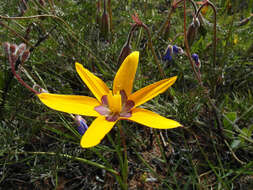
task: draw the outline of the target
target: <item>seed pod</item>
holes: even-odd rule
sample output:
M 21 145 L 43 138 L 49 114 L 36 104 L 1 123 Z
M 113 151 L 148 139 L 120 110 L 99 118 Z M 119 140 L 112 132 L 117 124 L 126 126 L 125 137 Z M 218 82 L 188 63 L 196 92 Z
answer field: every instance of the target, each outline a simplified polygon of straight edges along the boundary
M 128 55 L 131 53 L 131 48 L 129 44 L 129 43 L 126 42 L 123 47 L 118 58 L 118 66 L 120 66 Z
M 200 25 L 200 23 L 198 19 L 198 17 L 197 19 L 195 15 L 194 14 L 193 20 L 189 27 L 187 31 L 187 38 L 189 46 L 191 46 L 193 43 L 195 39 L 198 29 Z
M 99 27 L 101 24 L 101 18 L 100 14 L 101 10 L 101 4 L 100 0 L 98 0 L 96 4 L 97 7 L 96 12 L 96 22 L 98 25 Z
M 237 23 L 235 24 L 238 26 L 243 26 L 247 24 L 253 16 L 253 14 L 250 15 L 250 16 L 244 19 Z
M 109 24 L 109 20 L 106 8 L 106 1 L 104 0 L 104 10 L 102 15 L 101 24 L 101 32 L 104 38 L 106 39 L 108 38 L 109 28 L 110 27 Z

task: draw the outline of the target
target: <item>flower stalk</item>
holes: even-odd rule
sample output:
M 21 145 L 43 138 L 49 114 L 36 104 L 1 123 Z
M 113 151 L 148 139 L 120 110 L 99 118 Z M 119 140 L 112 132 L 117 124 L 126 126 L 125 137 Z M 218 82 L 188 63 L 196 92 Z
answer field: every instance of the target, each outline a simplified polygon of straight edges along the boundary
M 197 19 L 199 15 L 202 8 L 204 8 L 206 6 L 211 6 L 212 9 L 214 13 L 214 17 L 213 32 L 213 65 L 215 68 L 216 64 L 216 45 L 217 41 L 216 34 L 217 28 L 216 30 L 217 20 L 217 12 L 216 8 L 214 4 L 208 0 L 205 0 L 201 6 L 199 8 L 196 14 Z
M 149 29 L 146 24 L 143 23 L 139 18 L 137 13 L 134 14 L 136 15 L 132 15 L 132 18 L 137 25 L 144 28 L 148 35 L 148 44 L 153 56 L 154 56 L 155 63 L 157 66 L 159 71 L 162 78 L 165 78 L 165 74 L 163 69 L 162 68 L 160 64 L 157 56 L 154 49 L 152 41 L 152 37 Z

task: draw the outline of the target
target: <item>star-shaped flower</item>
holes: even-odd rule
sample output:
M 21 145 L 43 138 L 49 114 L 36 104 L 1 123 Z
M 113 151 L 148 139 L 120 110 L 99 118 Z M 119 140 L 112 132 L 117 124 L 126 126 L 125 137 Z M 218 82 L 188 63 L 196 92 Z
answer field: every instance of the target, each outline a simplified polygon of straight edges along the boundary
M 134 52 L 127 56 L 119 69 L 114 79 L 112 92 L 102 80 L 83 67 L 80 63 L 75 64 L 78 74 L 96 98 L 86 96 L 54 94 L 46 93 L 41 93 L 37 95 L 44 104 L 53 109 L 64 112 L 74 114 L 97 117 L 92 123 L 84 134 L 81 139 L 81 147 L 86 148 L 96 146 L 113 127 L 118 120 L 130 120 L 152 128 L 165 129 L 179 127 L 181 124 L 173 120 L 168 119 L 146 109 L 137 107 L 148 101 L 168 89 L 176 81 L 177 77 L 174 77 L 162 80 L 147 86 L 133 93 L 132 94 L 133 83 L 138 64 L 139 56 L 139 52 Z

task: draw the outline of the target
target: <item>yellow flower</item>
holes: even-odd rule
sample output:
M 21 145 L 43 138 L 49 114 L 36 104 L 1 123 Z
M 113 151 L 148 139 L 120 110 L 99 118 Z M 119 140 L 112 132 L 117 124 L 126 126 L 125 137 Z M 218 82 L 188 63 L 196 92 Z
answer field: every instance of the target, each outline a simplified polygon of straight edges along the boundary
M 97 117 L 92 123 L 83 136 L 80 143 L 83 148 L 86 148 L 96 146 L 112 128 L 118 120 L 130 120 L 152 128 L 165 129 L 179 127 L 181 124 L 173 120 L 168 119 L 146 109 L 136 107 L 148 101 L 166 90 L 176 81 L 177 77 L 168 78 L 147 86 L 133 93 L 132 94 L 133 82 L 134 80 L 139 58 L 139 52 L 134 52 L 127 56 L 119 69 L 114 79 L 113 86 L 113 90 L 111 91 L 104 82 L 82 66 L 81 64 L 77 63 L 75 64 L 78 74 L 97 99 L 91 97 L 74 95 L 66 95 L 45 93 L 41 93 L 37 95 L 42 102 L 49 107 L 56 110 L 73 114 Z

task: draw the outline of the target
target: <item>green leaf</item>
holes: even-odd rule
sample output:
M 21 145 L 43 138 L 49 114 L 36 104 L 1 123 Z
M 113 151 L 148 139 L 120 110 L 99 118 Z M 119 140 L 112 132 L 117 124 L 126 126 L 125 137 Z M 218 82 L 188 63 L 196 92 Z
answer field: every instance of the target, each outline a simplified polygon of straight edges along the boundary
M 231 129 L 232 131 L 232 126 L 231 122 L 234 122 L 237 118 L 237 113 L 235 112 L 230 112 L 226 114 L 226 117 L 231 121 L 229 122 L 225 117 L 223 120 L 223 124 L 226 129 Z
M 241 145 L 241 140 L 237 140 L 239 139 L 235 140 L 234 139 L 232 143 L 231 144 L 231 148 L 234 149 L 239 148 L 240 143 Z

